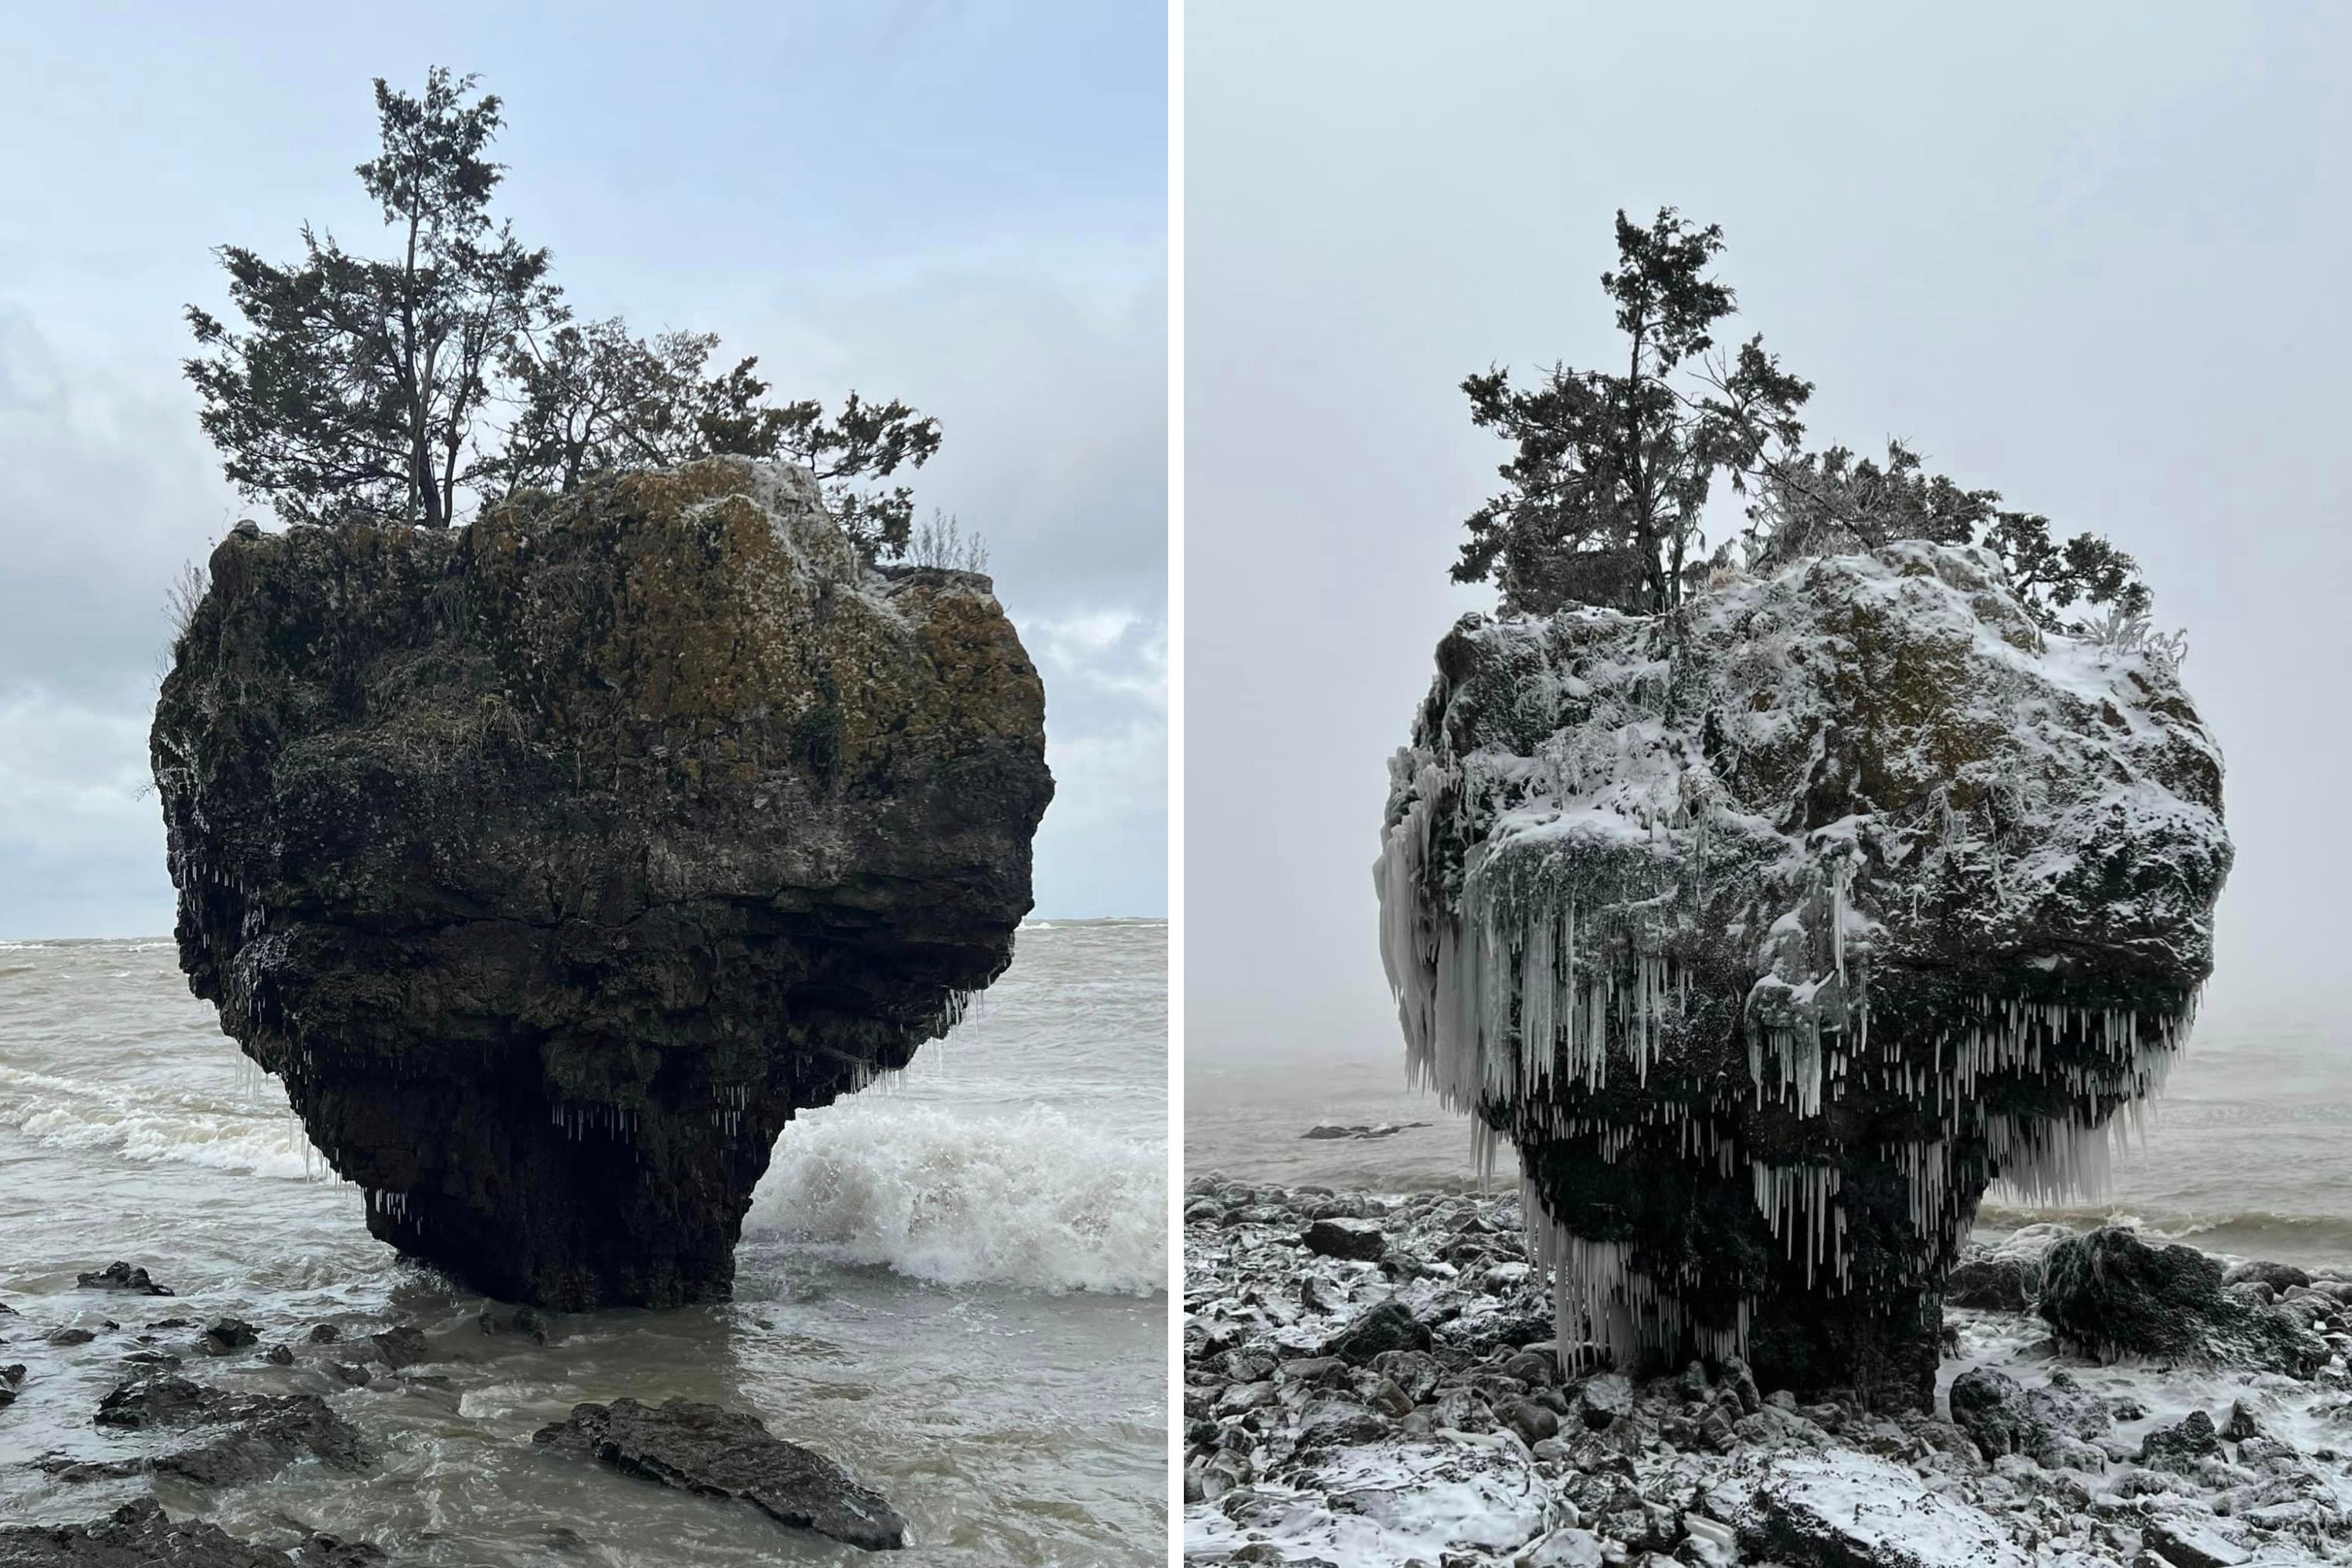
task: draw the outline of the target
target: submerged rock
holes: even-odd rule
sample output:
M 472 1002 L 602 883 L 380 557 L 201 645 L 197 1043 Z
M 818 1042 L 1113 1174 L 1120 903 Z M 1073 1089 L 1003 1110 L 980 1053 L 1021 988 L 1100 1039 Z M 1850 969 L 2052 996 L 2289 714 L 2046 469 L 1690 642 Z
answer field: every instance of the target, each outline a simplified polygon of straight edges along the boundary
M 154 1470 L 202 1487 L 235 1485 L 268 1479 L 307 1454 L 332 1469 L 358 1472 L 372 1466 L 374 1457 L 362 1436 L 317 1394 L 237 1394 L 204 1387 L 184 1378 L 166 1375 L 131 1380 L 106 1394 L 94 1419 L 98 1425 L 121 1431 L 187 1430 L 188 1440 L 159 1452 L 121 1463 L 69 1466 L 60 1475 L 68 1480 L 94 1480 Z
M 235 534 L 222 543 L 159 700 L 150 748 L 167 829 L 182 967 L 248 1056 L 275 1074 L 329 1163 L 366 1190 L 373 1234 L 495 1296 L 562 1309 L 709 1300 L 729 1292 L 740 1219 L 785 1122 L 903 1066 L 1003 969 L 1030 896 L 1031 837 L 1049 798 L 1039 680 L 984 577 L 948 570 L 864 567 L 800 469 L 717 459 L 495 504 L 469 527 L 443 532 L 368 523 Z
M 1853 1385 L 1882 1408 L 1931 1404 L 1943 1285 L 1985 1186 L 1997 1175 L 2049 1195 L 2099 1170 L 2115 1113 L 2148 1093 L 2183 1038 L 2211 961 L 2211 910 L 2231 857 L 2221 822 L 2220 754 L 2163 658 L 2040 631 L 1982 551 L 1913 543 L 1812 562 L 1697 596 L 1668 617 L 1576 609 L 1542 620 L 1465 617 L 1439 647 L 1437 681 L 1394 763 L 1378 868 L 1381 944 L 1414 1075 L 1517 1150 L 1540 1262 L 1564 1276 L 1557 1330 L 1564 1350 L 1592 1344 L 1626 1369 L 1744 1355 L 1762 1383 L 1803 1393 Z
M 101 1270 L 78 1273 L 77 1283 L 80 1288 L 119 1290 L 152 1296 L 167 1297 L 174 1295 L 173 1291 L 153 1280 L 145 1267 L 135 1268 L 119 1259 Z
M 621 1471 L 689 1491 L 751 1502 L 788 1527 L 808 1529 L 855 1546 L 875 1550 L 903 1546 L 906 1522 L 887 1501 L 820 1453 L 772 1436 L 756 1416 L 676 1398 L 655 1409 L 625 1397 L 606 1405 L 581 1404 L 563 1423 L 548 1426 L 534 1435 L 534 1443 L 586 1453 Z
M 2243 1366 L 2305 1378 L 2328 1361 L 2328 1345 L 2293 1310 L 2252 1304 L 2229 1293 L 2221 1260 L 2179 1244 L 2151 1247 L 2126 1227 L 2107 1226 L 2059 1243 L 2048 1255 L 2037 1310 L 2071 1346 L 2100 1358 L 2135 1355 Z
M 107 1519 L 86 1524 L 58 1526 L 0 1526 L 0 1568 L 300 1568 L 304 1565 L 356 1565 L 371 1559 L 350 1555 L 332 1557 L 325 1548 L 296 1557 L 237 1540 L 212 1524 L 197 1521 L 175 1523 L 150 1499 L 125 1503 Z

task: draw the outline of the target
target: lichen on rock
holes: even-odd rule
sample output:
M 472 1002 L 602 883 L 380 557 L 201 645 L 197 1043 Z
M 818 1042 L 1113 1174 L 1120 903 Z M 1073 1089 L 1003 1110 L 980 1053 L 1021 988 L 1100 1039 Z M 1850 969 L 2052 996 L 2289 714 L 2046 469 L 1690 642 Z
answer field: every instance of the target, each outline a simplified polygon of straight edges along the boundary
M 1938 1289 L 1991 1179 L 2049 1194 L 2097 1176 L 2117 1116 L 2158 1088 L 2211 967 L 2211 910 L 2229 866 L 2218 751 L 2163 658 L 2042 633 L 1981 550 L 1911 542 L 1727 583 L 1657 618 L 1578 608 L 1547 618 L 1465 617 L 1439 646 L 1437 680 L 1394 763 L 1377 868 L 1381 945 L 1414 1076 L 1517 1149 L 1541 1261 L 1556 1270 L 1561 1343 L 1599 1345 L 1622 1363 L 1738 1355 L 1793 1390 L 1858 1384 L 1886 1404 L 1924 1404 L 1932 1387 Z
M 168 832 L 183 968 L 248 1056 L 280 1078 L 313 1142 L 336 1171 L 367 1189 L 372 1232 L 492 1294 L 552 1307 L 680 1303 L 725 1294 L 741 1216 L 785 1122 L 903 1066 L 1003 969 L 1030 897 L 1030 840 L 1049 798 L 1040 682 L 984 576 L 932 569 L 864 566 L 800 469 L 718 458 L 510 499 L 452 532 L 372 523 L 235 532 L 220 546 L 160 698 L 150 749 Z

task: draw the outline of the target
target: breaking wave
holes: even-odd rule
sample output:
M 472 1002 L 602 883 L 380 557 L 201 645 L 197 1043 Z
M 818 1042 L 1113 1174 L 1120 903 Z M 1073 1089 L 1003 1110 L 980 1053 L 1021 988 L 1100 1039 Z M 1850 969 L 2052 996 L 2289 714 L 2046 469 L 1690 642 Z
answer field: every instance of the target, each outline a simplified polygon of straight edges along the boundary
M 943 1284 L 992 1283 L 1056 1292 L 1077 1290 L 1148 1294 L 1167 1289 L 1167 1177 L 1164 1148 L 1095 1132 L 1046 1108 L 994 1118 L 961 1117 L 901 1101 L 860 1101 L 807 1114 L 786 1128 L 751 1209 L 750 1226 L 814 1242 L 845 1261 L 885 1266 L 905 1275 Z
M 320 1166 L 298 1121 L 281 1105 L 275 1112 L 231 1105 L 208 1096 L 103 1088 L 78 1080 L 0 1066 L 0 1126 L 13 1129 L 35 1143 L 62 1151 L 111 1153 L 135 1162 L 180 1163 L 274 1177 L 303 1179 Z

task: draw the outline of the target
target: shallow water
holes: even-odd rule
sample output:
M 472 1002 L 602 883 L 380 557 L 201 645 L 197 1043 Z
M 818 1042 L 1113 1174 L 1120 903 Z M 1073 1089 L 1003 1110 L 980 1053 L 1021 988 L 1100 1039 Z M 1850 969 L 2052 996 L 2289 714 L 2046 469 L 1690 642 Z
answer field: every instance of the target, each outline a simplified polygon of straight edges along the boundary
M 1979 1217 L 1989 1235 L 2042 1219 L 2086 1227 L 2105 1220 L 2134 1220 L 2154 1234 L 2229 1255 L 2352 1265 L 2352 1023 L 2312 1015 L 2209 1004 L 2162 1094 L 2147 1110 L 2144 1133 L 2116 1155 L 2107 1190 L 2062 1207 L 2026 1205 L 1995 1185 Z M 1254 1058 L 1233 1048 L 1187 1051 L 1185 1166 L 1189 1174 L 1218 1170 L 1236 1178 L 1379 1191 L 1477 1190 L 1467 1119 L 1403 1083 L 1403 1046 L 1384 1040 L 1360 1049 Z M 1428 1122 L 1377 1140 L 1307 1140 L 1302 1135 L 1317 1123 L 1396 1124 Z M 1508 1146 L 1497 1151 L 1496 1182 L 1517 1181 Z
M 754 1410 L 776 1433 L 828 1453 L 888 1498 L 911 1522 L 912 1563 L 1158 1563 L 1166 1534 L 1165 924 L 1110 921 L 1024 926 L 1014 965 L 948 1041 L 927 1046 L 898 1084 L 804 1116 L 785 1131 L 739 1247 L 737 1300 L 718 1308 L 562 1315 L 547 1346 L 479 1327 L 486 1302 L 367 1237 L 361 1192 L 312 1163 L 276 1083 L 254 1071 L 183 986 L 170 942 L 0 943 L 0 1298 L 24 1316 L 0 1320 L 0 1358 L 33 1368 L 20 1400 L 0 1416 L 0 1519 L 82 1520 L 104 1511 L 144 1483 L 62 1484 L 27 1465 L 44 1453 L 121 1458 L 140 1441 L 100 1433 L 89 1417 L 147 1323 L 236 1314 L 299 1353 L 287 1369 L 244 1352 L 186 1371 L 218 1386 L 325 1394 L 383 1453 L 377 1472 L 351 1478 L 306 1460 L 270 1483 L 211 1492 L 163 1485 L 159 1500 L 248 1538 L 284 1542 L 309 1528 L 383 1543 L 404 1563 L 605 1565 L 853 1561 L 855 1550 L 777 1526 L 749 1507 L 696 1499 L 531 1447 L 530 1434 L 583 1399 L 687 1397 Z M 434 1360 L 360 1391 L 345 1387 L 305 1340 L 320 1321 L 362 1335 L 397 1320 L 425 1330 Z M 78 1290 L 74 1275 L 120 1258 L 146 1266 L 180 1294 L 169 1301 Z M 61 1322 L 98 1329 L 110 1315 L 123 1325 L 75 1350 L 49 1348 L 37 1336 Z M 187 1352 L 185 1330 L 155 1331 L 158 1348 Z

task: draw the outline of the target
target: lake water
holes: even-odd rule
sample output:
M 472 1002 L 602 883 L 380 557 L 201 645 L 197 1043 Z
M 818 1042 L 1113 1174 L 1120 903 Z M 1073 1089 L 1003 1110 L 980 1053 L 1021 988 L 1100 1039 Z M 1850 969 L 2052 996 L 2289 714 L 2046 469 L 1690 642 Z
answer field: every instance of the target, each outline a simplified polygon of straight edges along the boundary
M 272 1482 L 211 1492 L 159 1485 L 165 1508 L 278 1545 L 310 1529 L 382 1543 L 399 1563 L 610 1565 L 850 1562 L 862 1552 L 777 1525 L 748 1506 L 699 1499 L 532 1447 L 530 1434 L 583 1400 L 684 1396 L 755 1412 L 774 1433 L 826 1452 L 890 1500 L 912 1525 L 912 1564 L 1145 1563 L 1165 1559 L 1166 1504 L 1166 924 L 1152 921 L 1024 925 L 1013 966 L 946 1041 L 927 1045 L 898 1082 L 803 1116 L 786 1130 L 744 1229 L 735 1301 L 713 1308 L 564 1315 L 546 1345 L 478 1326 L 487 1302 L 368 1237 L 361 1193 L 314 1161 L 277 1084 L 251 1067 L 185 989 L 170 942 L 0 942 L 0 1360 L 31 1367 L 21 1398 L 0 1416 L 0 1520 L 81 1521 L 108 1511 L 147 1482 L 61 1483 L 31 1465 L 47 1453 L 119 1458 L 139 1439 L 107 1436 L 89 1418 L 149 1321 L 236 1315 L 305 1353 L 284 1369 L 246 1352 L 188 1369 L 219 1387 L 323 1394 L 382 1453 L 375 1473 L 352 1478 L 306 1460 Z M 434 1356 L 411 1377 L 346 1388 L 303 1342 L 318 1321 L 363 1334 L 396 1320 L 424 1329 Z M 150 1268 L 177 1299 L 129 1298 L 76 1289 L 75 1274 L 120 1258 Z M 90 1344 L 61 1351 L 39 1337 L 60 1323 L 100 1331 Z M 162 1331 L 156 1349 L 185 1349 L 186 1331 Z

